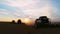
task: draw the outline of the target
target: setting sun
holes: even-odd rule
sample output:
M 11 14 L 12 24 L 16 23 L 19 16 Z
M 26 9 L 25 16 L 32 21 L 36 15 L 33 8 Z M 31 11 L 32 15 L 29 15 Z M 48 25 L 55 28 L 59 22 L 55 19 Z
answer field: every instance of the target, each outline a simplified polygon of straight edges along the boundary
M 24 21 L 26 23 L 28 23 L 32 21 L 28 18 L 25 18 Z
M 34 20 L 33 22 L 33 19 L 27 18 L 21 18 L 22 22 L 26 24 L 27 25 L 33 24 Z

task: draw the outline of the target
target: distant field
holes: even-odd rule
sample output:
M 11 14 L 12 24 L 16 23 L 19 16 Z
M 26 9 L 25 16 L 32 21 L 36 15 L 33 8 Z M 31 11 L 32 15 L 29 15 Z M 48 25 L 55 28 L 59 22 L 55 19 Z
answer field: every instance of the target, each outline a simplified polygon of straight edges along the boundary
M 16 24 L 4 23 L 0 23 L 0 34 L 60 34 L 60 28 L 55 27 L 57 28 L 44 28 L 34 29 L 33 27 L 29 27 L 21 24 Z

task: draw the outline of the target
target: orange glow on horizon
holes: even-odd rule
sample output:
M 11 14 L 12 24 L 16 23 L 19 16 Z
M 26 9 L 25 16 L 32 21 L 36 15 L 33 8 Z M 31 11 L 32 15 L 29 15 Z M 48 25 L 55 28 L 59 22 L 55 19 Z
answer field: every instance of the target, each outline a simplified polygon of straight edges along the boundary
M 33 24 L 34 22 L 34 20 L 33 19 L 28 17 L 24 18 L 16 18 L 4 17 L 0 17 L 0 21 L 6 21 L 10 22 L 8 21 L 12 22 L 10 21 L 15 20 L 16 23 L 18 19 L 21 19 L 22 23 L 25 23 L 27 25 Z
M 33 24 L 34 20 L 33 22 L 33 19 L 27 18 L 21 18 L 22 22 L 26 24 L 27 25 Z

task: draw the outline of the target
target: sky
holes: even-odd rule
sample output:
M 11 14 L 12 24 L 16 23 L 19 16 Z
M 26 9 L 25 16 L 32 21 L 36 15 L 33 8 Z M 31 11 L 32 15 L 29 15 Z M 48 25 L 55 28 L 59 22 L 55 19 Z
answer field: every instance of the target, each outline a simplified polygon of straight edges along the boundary
M 41 16 L 48 16 L 46 17 L 50 18 L 55 21 L 59 21 L 60 19 L 60 0 L 0 0 L 0 21 L 10 21 L 14 19 L 17 20 L 19 18 L 25 17 L 29 17 L 33 19 L 35 19 Z

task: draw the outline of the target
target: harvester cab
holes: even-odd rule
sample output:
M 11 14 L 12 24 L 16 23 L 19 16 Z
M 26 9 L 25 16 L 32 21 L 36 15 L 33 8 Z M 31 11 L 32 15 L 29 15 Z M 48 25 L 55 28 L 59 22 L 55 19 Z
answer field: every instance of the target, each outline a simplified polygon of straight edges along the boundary
M 42 24 L 48 24 L 49 22 L 49 18 L 46 17 L 48 16 L 42 16 L 38 18 L 40 19 Z

